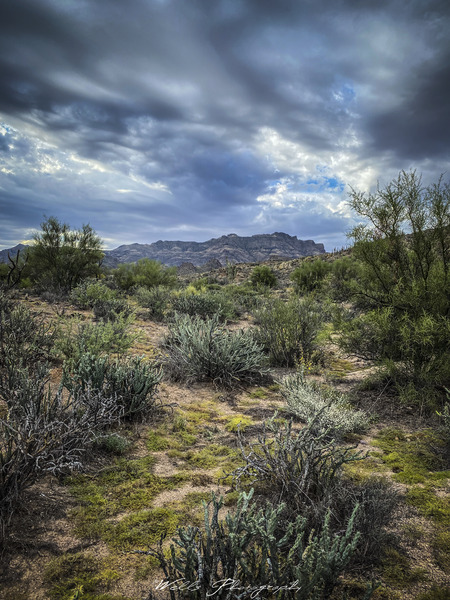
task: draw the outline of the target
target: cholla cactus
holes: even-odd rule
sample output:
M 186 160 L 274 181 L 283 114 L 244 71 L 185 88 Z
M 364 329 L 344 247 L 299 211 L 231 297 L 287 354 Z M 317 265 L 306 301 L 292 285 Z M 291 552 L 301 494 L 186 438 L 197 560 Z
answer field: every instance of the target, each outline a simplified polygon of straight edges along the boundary
M 171 546 L 169 557 L 163 552 L 161 541 L 157 549 L 148 550 L 149 554 L 157 557 L 166 576 L 166 582 L 159 585 L 159 589 L 168 588 L 172 600 L 187 598 L 194 600 L 205 600 L 208 596 L 224 600 L 237 599 L 270 591 L 270 595 L 279 595 L 287 600 L 317 600 L 328 597 L 336 584 L 338 577 L 348 563 L 356 547 L 359 536 L 355 529 L 356 506 L 344 531 L 334 535 L 330 532 L 329 515 L 325 516 L 320 533 L 305 534 L 306 521 L 301 515 L 288 522 L 279 522 L 285 510 L 283 503 L 275 508 L 270 505 L 260 508 L 252 503 L 253 491 L 241 494 L 236 512 L 226 516 L 224 522 L 219 519 L 223 499 L 213 496 L 209 505 L 205 505 L 205 531 L 195 527 L 180 528 Z
M 258 436 L 258 443 L 251 445 L 248 450 L 242 432 L 238 431 L 237 440 L 245 463 L 231 474 L 235 485 L 239 487 L 244 483 L 259 483 L 276 495 L 278 499 L 287 502 L 296 512 L 313 519 L 313 528 L 317 525 L 314 521 L 317 517 L 322 518 L 334 490 L 339 483 L 343 465 L 363 458 L 360 452 L 354 452 L 354 447 L 339 447 L 329 436 L 327 430 L 318 435 L 314 421 L 308 426 L 299 431 L 293 429 L 293 421 L 281 424 L 274 418 L 266 424 L 263 433 Z

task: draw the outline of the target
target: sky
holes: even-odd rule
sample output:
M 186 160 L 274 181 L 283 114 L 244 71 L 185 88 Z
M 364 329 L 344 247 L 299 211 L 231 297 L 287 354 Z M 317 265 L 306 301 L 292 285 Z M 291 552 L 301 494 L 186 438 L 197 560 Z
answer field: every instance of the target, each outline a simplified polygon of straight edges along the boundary
M 161 239 L 203 241 L 231 233 L 245 236 L 278 231 L 324 243 L 327 251 L 350 244 L 345 234 L 360 220 L 348 207 L 349 189 L 372 191 L 396 177 L 400 170 L 417 170 L 428 184 L 450 169 L 450 3 L 445 0 L 3 0 L 0 39 L 0 249 L 31 239 L 46 217 L 53 216 L 75 228 L 89 222 L 109 249 L 128 243 L 151 243 Z

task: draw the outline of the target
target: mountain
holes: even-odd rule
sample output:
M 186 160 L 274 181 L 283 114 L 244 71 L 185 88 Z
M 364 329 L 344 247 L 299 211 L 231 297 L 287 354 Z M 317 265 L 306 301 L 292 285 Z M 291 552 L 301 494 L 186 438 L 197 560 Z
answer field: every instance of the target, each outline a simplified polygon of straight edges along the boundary
M 165 241 L 160 241 L 150 244 L 138 244 L 124 245 L 105 253 L 104 265 L 114 267 L 121 263 L 130 263 L 145 258 L 156 260 L 168 266 L 178 266 L 184 263 L 189 262 L 196 266 L 200 266 L 210 261 L 218 261 L 224 266 L 227 262 L 238 263 L 260 262 L 274 258 L 300 258 L 306 256 L 316 255 L 325 253 L 324 244 L 317 244 L 311 240 L 304 241 L 284 233 L 277 232 L 272 234 L 260 234 L 249 237 L 243 237 L 233 234 L 226 235 L 203 242 Z
M 15 259 L 19 250 L 21 251 L 27 248 L 27 246 L 23 244 L 19 243 L 19 244 L 9 249 L 0 250 L 0 263 L 7 263 L 9 262 L 8 258 L 8 254 L 13 259 Z M 22 256 L 23 252 L 21 252 Z
M 217 260 L 222 266 L 228 262 L 237 263 L 253 263 L 278 258 L 292 259 L 321 254 L 325 252 L 323 244 L 317 244 L 311 240 L 304 241 L 284 233 L 277 232 L 270 234 L 260 234 L 249 237 L 242 237 L 235 234 L 226 235 L 203 242 L 167 241 L 160 241 L 150 244 L 137 244 L 123 245 L 110 251 L 105 251 L 104 266 L 115 267 L 121 263 L 135 262 L 143 258 L 147 258 L 159 261 L 167 266 L 178 266 L 184 263 L 190 263 L 197 267 L 208 263 L 218 265 Z M 8 251 L 12 258 L 16 256 L 18 250 L 27 248 L 24 244 L 19 244 L 13 248 L 0 251 L 0 262 L 8 262 Z

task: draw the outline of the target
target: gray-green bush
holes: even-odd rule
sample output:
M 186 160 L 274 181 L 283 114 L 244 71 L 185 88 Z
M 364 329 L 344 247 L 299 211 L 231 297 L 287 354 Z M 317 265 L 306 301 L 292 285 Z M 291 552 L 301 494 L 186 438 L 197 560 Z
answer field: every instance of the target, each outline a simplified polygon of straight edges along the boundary
M 232 475 L 235 485 L 261 483 L 269 493 L 287 502 L 295 512 L 311 519 L 311 528 L 316 525 L 315 520 L 317 515 L 321 516 L 328 507 L 336 487 L 340 482 L 340 477 L 343 465 L 362 459 L 361 453 L 355 453 L 353 448 L 340 447 L 329 435 L 327 431 L 318 432 L 313 422 L 299 431 L 294 430 L 292 421 L 280 423 L 274 419 L 266 423 L 263 433 L 258 436 L 258 442 L 247 448 L 244 434 L 238 431 L 237 438 L 244 462 L 243 466 L 237 468 Z
M 169 332 L 163 344 L 167 355 L 165 361 L 167 373 L 175 380 L 190 381 L 198 381 L 209 380 L 218 386 L 231 387 L 242 384 L 248 384 L 258 381 L 267 374 L 266 359 L 261 347 L 255 340 L 251 331 L 230 331 L 221 325 L 217 316 L 204 319 L 176 314 L 173 322 L 169 327 Z
M 172 307 L 175 312 L 192 316 L 198 316 L 202 318 L 210 318 L 216 315 L 221 322 L 233 319 L 237 316 L 233 303 L 230 298 L 219 292 L 208 292 L 192 293 L 181 293 L 173 297 L 172 302 Z
M 320 531 L 328 513 L 331 533 L 342 532 L 356 505 L 360 507 L 355 522 L 357 529 L 363 533 L 354 558 L 355 563 L 372 563 L 379 558 L 381 544 L 389 537 L 386 528 L 398 503 L 398 496 L 389 483 L 381 480 L 371 479 L 355 484 L 345 475 L 343 467 L 355 461 L 363 460 L 364 456 L 353 447 L 342 447 L 330 438 L 330 432 L 325 430 L 320 433 L 313 422 L 301 430 L 294 430 L 292 422 L 282 423 L 273 419 L 258 437 L 258 443 L 248 444 L 243 433 L 238 430 L 237 439 L 244 463 L 231 474 L 234 484 L 240 487 L 256 485 L 272 504 L 286 503 L 286 512 L 280 515 L 281 522 L 292 514 L 301 515 L 305 520 L 306 537 L 312 532 Z
M 73 394 L 86 393 L 90 390 L 94 392 L 113 397 L 121 410 L 124 417 L 129 418 L 148 416 L 155 411 L 157 404 L 157 390 L 162 377 L 161 368 L 153 361 L 146 361 L 142 357 L 134 356 L 111 360 L 108 356 L 99 356 L 85 352 L 77 360 L 67 361 L 64 367 L 61 385 L 66 388 Z
M 41 474 L 46 473 L 60 475 L 81 467 L 83 459 L 94 441 L 99 431 L 117 422 L 121 417 L 122 411 L 115 398 L 88 390 L 65 397 L 60 393 L 52 394 L 45 379 L 21 372 L 21 385 L 13 392 L 4 395 L 3 399 L 7 405 L 7 412 L 0 424 L 0 542 L 3 540 L 12 515 L 25 489 L 34 483 Z
M 55 341 L 55 333 L 51 326 L 47 324 L 42 316 L 34 314 L 25 306 L 13 301 L 8 295 L 0 291 L 0 394 L 4 391 L 10 391 L 17 388 L 20 383 L 19 373 L 25 370 L 31 375 L 37 371 L 41 372 L 50 359 Z
M 361 432 L 368 428 L 369 417 L 362 410 L 355 410 L 345 396 L 337 392 L 323 388 L 312 382 L 306 381 L 301 371 L 285 377 L 280 381 L 280 391 L 286 401 L 288 413 L 305 423 L 314 423 L 314 427 L 319 431 L 327 430 L 332 437 L 340 438 L 350 433 Z

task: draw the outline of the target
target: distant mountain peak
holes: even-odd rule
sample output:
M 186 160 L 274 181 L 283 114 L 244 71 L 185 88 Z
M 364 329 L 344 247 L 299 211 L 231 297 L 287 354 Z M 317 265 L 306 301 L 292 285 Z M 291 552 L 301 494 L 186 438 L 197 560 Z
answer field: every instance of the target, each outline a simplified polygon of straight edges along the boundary
M 142 244 L 138 243 L 124 244 L 110 251 L 105 251 L 104 266 L 114 267 L 121 263 L 132 263 L 144 258 L 155 260 L 169 266 L 178 266 L 184 263 L 190 263 L 197 267 L 217 261 L 224 266 L 227 262 L 238 263 L 257 263 L 273 258 L 280 258 L 291 259 L 314 255 L 323 254 L 325 250 L 323 244 L 316 243 L 312 240 L 300 240 L 295 236 L 280 232 L 276 232 L 269 234 L 258 234 L 246 237 L 232 233 L 203 242 L 185 241 L 166 241 L 160 240 L 150 244 Z M 8 262 L 8 251 L 12 257 L 16 257 L 17 251 L 28 246 L 19 244 L 13 248 L 0 251 L 0 262 Z
M 143 258 L 147 258 L 158 261 L 169 266 L 178 266 L 184 263 L 191 263 L 196 266 L 201 266 L 210 261 L 218 261 L 224 266 L 227 262 L 242 263 L 261 262 L 275 257 L 294 258 L 321 254 L 325 252 L 323 244 L 317 244 L 312 240 L 303 241 L 294 236 L 281 232 L 276 232 L 269 234 L 258 234 L 246 237 L 232 233 L 203 242 L 181 241 L 166 241 L 160 240 L 151 244 L 137 244 L 123 245 L 106 253 L 104 264 L 108 266 L 114 266 L 121 263 L 135 262 Z

